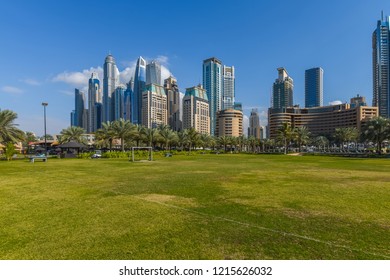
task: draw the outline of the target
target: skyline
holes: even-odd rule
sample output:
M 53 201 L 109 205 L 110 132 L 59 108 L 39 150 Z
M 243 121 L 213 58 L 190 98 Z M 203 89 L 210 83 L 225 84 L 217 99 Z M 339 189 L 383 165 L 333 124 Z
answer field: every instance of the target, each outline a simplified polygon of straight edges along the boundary
M 0 29 L 0 35 L 3 39 L 0 87 L 0 109 L 10 109 L 18 114 L 17 122 L 22 130 L 43 134 L 43 113 L 42 102 L 47 102 L 47 132 L 54 135 L 71 124 L 69 114 L 74 108 L 74 87 L 84 91 L 93 70 L 102 71 L 105 58 L 110 52 L 116 60 L 122 78 L 127 78 L 135 66 L 136 59 L 141 56 L 150 61 L 154 59 L 161 63 L 163 76 L 169 71 L 176 79 L 181 92 L 202 82 L 202 64 L 205 59 L 216 56 L 225 65 L 234 66 L 236 79 L 236 101 L 243 103 L 245 116 L 249 116 L 252 108 L 258 108 L 261 119 L 261 125 L 265 125 L 265 115 L 270 105 L 272 86 L 278 75 L 277 68 L 284 67 L 294 81 L 294 103 L 304 107 L 304 82 L 305 70 L 315 67 L 324 68 L 324 106 L 337 99 L 343 102 L 358 94 L 366 97 L 368 105 L 372 104 L 372 34 L 383 10 L 385 15 L 390 15 L 390 4 L 385 1 L 343 1 L 313 2 L 298 1 L 291 3 L 284 1 L 276 7 L 269 1 L 245 1 L 243 5 L 236 6 L 234 1 L 212 2 L 201 1 L 186 3 L 174 1 L 139 3 L 122 3 L 118 1 L 110 8 L 101 3 L 88 4 L 71 1 L 63 3 L 17 1 L 4 4 L 5 14 L 0 20 L 0 25 L 8 27 Z M 110 16 L 110 20 L 100 20 L 107 8 L 115 10 Z M 215 18 L 213 26 L 208 22 L 211 15 Z M 102 84 L 103 76 L 99 72 L 99 79 Z M 205 13 L 209 10 L 220 13 Z M 148 16 L 157 13 L 154 19 Z M 135 13 L 143 10 L 147 12 Z

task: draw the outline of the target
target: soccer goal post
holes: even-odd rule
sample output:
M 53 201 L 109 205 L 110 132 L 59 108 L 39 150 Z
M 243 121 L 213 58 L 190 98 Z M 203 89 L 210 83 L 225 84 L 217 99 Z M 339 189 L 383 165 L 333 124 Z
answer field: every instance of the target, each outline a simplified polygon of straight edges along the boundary
M 135 150 L 146 150 L 148 151 L 147 156 L 147 160 L 149 161 L 153 161 L 153 151 L 152 147 L 132 147 L 132 162 L 136 161 L 135 160 Z

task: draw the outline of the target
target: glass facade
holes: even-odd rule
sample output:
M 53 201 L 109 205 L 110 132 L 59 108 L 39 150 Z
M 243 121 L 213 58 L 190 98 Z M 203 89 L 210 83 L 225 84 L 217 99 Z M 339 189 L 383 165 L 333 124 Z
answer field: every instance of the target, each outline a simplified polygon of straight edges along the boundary
M 323 106 L 323 69 L 319 67 L 315 68 L 309 69 L 305 71 L 305 106 L 306 108 Z
M 131 119 L 132 123 L 137 124 L 142 124 L 142 92 L 144 91 L 146 79 L 146 61 L 141 57 L 139 57 L 137 61 L 137 62 L 134 79 L 134 88 L 131 100 Z
M 372 39 L 373 57 L 373 106 L 378 107 L 379 111 L 379 115 L 386 118 L 390 118 L 390 89 L 389 85 L 390 75 L 390 62 L 389 58 L 390 48 L 390 30 L 389 26 L 390 16 L 384 20 L 382 15 L 382 19 L 377 22 L 377 27 L 373 33 Z

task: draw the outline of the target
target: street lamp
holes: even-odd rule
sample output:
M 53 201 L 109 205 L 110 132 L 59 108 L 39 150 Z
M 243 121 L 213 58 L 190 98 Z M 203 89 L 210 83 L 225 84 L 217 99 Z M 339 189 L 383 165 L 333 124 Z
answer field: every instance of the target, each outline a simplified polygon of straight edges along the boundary
M 43 102 L 42 105 L 44 109 L 44 132 L 45 148 L 45 154 L 47 157 L 47 140 L 46 125 L 46 106 L 49 104 L 45 102 Z

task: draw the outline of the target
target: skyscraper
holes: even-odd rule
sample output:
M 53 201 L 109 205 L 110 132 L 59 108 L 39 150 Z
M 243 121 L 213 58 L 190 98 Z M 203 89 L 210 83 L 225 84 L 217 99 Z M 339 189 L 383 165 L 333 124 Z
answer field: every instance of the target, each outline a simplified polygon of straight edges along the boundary
M 157 61 L 153 61 L 146 65 L 146 84 L 153 84 L 162 85 L 161 80 L 161 66 Z
M 243 135 L 243 114 L 241 111 L 232 109 L 225 109 L 227 110 L 222 110 L 217 112 L 216 135 L 217 136 L 223 136 L 238 137 L 242 135 Z
M 131 122 L 131 98 L 133 94 L 134 86 L 134 80 L 132 76 L 130 80 L 126 85 L 126 90 L 124 93 L 124 114 L 123 118 L 126 120 L 130 120 Z
M 79 89 L 75 88 L 75 101 L 74 120 L 74 126 L 83 127 L 84 122 L 84 118 L 85 102 L 85 95 L 83 91 L 82 93 Z
M 390 89 L 389 85 L 390 75 L 390 41 L 390 26 L 389 28 L 390 17 L 383 18 L 383 11 L 382 14 L 382 18 L 377 23 L 377 27 L 373 33 L 372 37 L 373 59 L 373 106 L 378 107 L 379 111 L 379 116 L 390 118 Z
M 155 84 L 146 85 L 142 95 L 142 125 L 148 128 L 156 128 L 161 125 L 168 125 L 167 112 L 167 97 L 165 91 L 163 87 Z
M 223 90 L 222 73 L 222 62 L 218 59 L 213 57 L 203 61 L 203 87 L 206 91 L 209 103 L 210 117 L 210 131 L 211 135 L 215 135 L 216 117 L 216 113 L 222 109 L 222 94 Z
M 112 98 L 116 88 L 119 83 L 119 72 L 117 67 L 115 61 L 114 57 L 110 54 L 106 57 L 103 69 L 103 114 L 104 112 L 103 121 L 105 122 L 114 120 L 114 104 Z
M 257 109 L 252 109 L 249 119 L 248 137 L 252 136 L 256 138 L 257 139 L 261 139 L 261 129 L 259 116 L 258 111 Z
M 200 84 L 199 86 L 187 88 L 183 100 L 183 129 L 187 129 L 194 128 L 198 132 L 204 134 L 210 134 L 210 121 L 209 112 L 210 114 L 208 98 L 206 91 L 205 91 Z
M 100 82 L 98 76 L 98 74 L 94 72 L 89 80 L 88 93 L 88 125 L 87 132 L 89 133 L 94 132 L 96 131 L 98 126 L 97 121 L 97 119 L 101 119 L 101 117 L 97 117 L 96 103 L 102 103 L 102 99 L 100 87 Z
M 141 57 L 139 57 L 137 61 L 135 72 L 134 81 L 134 87 L 133 94 L 131 100 L 131 120 L 133 124 L 142 124 L 142 93 L 145 87 L 146 77 L 146 61 Z
M 177 80 L 172 76 L 170 76 L 170 77 L 164 80 L 164 88 L 167 96 L 168 108 L 168 123 L 171 129 L 175 131 L 181 131 L 182 127 L 181 115 L 180 110 L 181 112 L 181 105 L 180 92 L 177 84 Z
M 223 68 L 223 108 L 221 109 L 233 109 L 234 107 L 235 95 L 235 70 L 234 66 L 229 67 L 224 65 Z
M 125 89 L 126 89 L 124 85 L 121 84 L 116 87 L 115 93 L 112 100 L 114 105 L 114 119 L 112 120 L 119 120 L 120 118 L 124 118 L 124 97 Z
M 323 106 L 323 69 L 319 67 L 315 68 L 312 68 L 305 71 L 305 106 L 306 108 Z
M 293 105 L 293 80 L 290 76 L 289 78 L 287 71 L 283 67 L 277 68 L 279 77 L 275 81 L 273 85 L 272 104 L 272 108 L 281 108 L 292 107 Z

